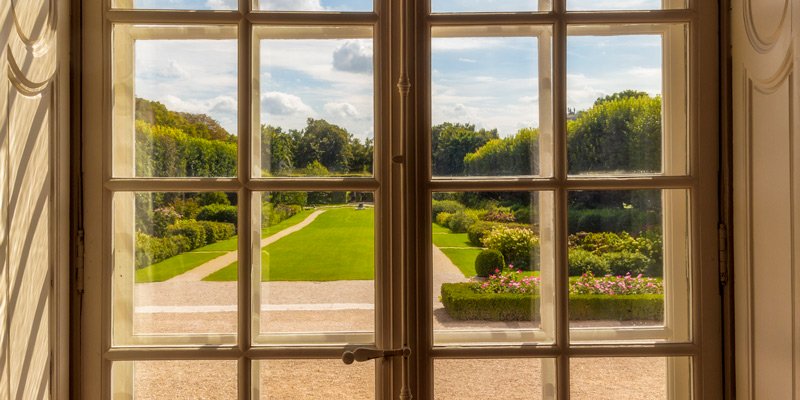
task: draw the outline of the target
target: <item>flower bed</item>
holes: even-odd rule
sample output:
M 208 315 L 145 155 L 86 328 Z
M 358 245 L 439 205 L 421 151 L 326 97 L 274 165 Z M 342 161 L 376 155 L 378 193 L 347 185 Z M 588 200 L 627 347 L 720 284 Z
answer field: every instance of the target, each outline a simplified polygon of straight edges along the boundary
M 518 270 L 493 274 L 486 282 L 446 283 L 441 286 L 441 299 L 449 315 L 457 320 L 524 321 L 539 320 L 539 277 L 523 276 Z M 569 312 L 571 320 L 615 320 L 619 321 L 642 320 L 662 320 L 664 303 L 663 287 L 659 279 L 627 276 L 615 276 L 596 277 L 589 275 L 584 275 L 570 285 Z

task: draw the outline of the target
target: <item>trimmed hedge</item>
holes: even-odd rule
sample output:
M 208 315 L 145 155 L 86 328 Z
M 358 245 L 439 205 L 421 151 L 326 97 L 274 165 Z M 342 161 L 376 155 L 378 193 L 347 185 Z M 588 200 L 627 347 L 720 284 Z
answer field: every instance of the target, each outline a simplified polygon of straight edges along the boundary
M 172 236 L 164 238 L 154 237 L 140 232 L 136 234 L 135 253 L 135 265 L 136 269 L 140 269 L 172 257 L 178 254 L 191 250 L 191 243 L 187 237 L 180 235 Z
M 456 320 L 522 321 L 530 321 L 539 318 L 539 307 L 538 296 L 534 295 L 502 293 L 480 293 L 476 291 L 479 283 L 444 283 L 441 288 L 441 299 L 449 315 Z M 614 320 L 618 321 L 637 320 L 663 320 L 664 295 L 569 295 L 569 314 L 571 320 Z
M 229 223 L 236 226 L 238 222 L 238 212 L 236 206 L 220 204 L 208 204 L 210 205 L 203 206 L 197 216 L 197 220 Z

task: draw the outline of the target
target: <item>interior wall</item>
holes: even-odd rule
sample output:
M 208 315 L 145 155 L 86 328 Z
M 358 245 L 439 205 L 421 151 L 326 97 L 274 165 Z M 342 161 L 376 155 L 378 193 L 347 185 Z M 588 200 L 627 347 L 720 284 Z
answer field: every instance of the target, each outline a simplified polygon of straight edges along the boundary
M 800 149 L 796 133 L 798 111 L 796 70 L 797 42 L 795 3 L 788 0 L 733 0 L 732 14 L 733 164 L 734 248 L 735 361 L 736 399 L 783 399 L 798 398 L 797 386 L 798 380 L 800 307 L 798 258 L 800 247 L 798 240 L 798 184 L 796 171 Z

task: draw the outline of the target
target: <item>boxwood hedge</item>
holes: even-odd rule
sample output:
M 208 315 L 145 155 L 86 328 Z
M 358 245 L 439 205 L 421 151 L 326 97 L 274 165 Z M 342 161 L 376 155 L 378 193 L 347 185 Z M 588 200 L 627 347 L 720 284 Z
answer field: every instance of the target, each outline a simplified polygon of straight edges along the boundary
M 538 296 L 534 295 L 504 293 L 490 294 L 477 292 L 478 283 L 444 283 L 441 289 L 441 299 L 449 315 L 456 320 L 522 321 L 530 321 L 539 318 L 539 307 Z M 569 295 L 569 312 L 571 320 L 663 320 L 663 295 Z

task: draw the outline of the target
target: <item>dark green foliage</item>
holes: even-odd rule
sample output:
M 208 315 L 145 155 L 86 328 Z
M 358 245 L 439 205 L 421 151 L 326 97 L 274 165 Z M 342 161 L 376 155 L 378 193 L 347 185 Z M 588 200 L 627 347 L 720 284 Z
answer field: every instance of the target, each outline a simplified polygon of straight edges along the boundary
M 571 209 L 568 216 L 569 232 L 637 232 L 645 230 L 650 227 L 660 225 L 661 219 L 660 214 L 634 209 L 612 208 L 604 208 L 600 209 Z
M 302 207 L 295 204 L 284 204 L 262 203 L 262 228 L 275 225 L 293 216 L 302 211 Z
M 205 227 L 196 220 L 180 220 L 168 227 L 166 233 L 167 236 L 178 236 L 178 235 L 186 237 L 189 241 L 190 249 L 201 247 L 207 244 Z
M 479 221 L 467 228 L 467 232 L 470 243 L 475 246 L 482 247 L 483 245 L 483 238 L 493 229 L 500 224 L 496 222 L 483 221 Z
M 465 209 L 464 205 L 454 200 L 437 200 L 433 199 L 432 202 L 432 218 L 435 220 L 439 213 L 443 212 L 447 212 L 451 214 Z
M 230 223 L 237 227 L 238 223 L 238 211 L 236 206 L 220 204 L 208 204 L 210 205 L 203 206 L 197 216 L 197 220 L 206 221 L 210 221 Z
M 491 140 L 498 138 L 497 130 L 488 131 L 483 129 L 476 131 L 475 126 L 470 124 L 461 124 L 443 123 L 432 128 L 432 160 L 433 176 L 462 176 L 466 174 L 464 158 L 468 154 L 474 152 Z
M 467 175 L 491 176 L 502 175 L 535 175 L 539 173 L 539 134 L 538 129 L 524 128 L 513 135 L 505 138 L 492 139 L 481 147 L 465 156 L 464 161 Z
M 478 283 L 444 283 L 441 288 L 441 299 L 447 313 L 455 320 L 523 321 L 539 320 L 539 303 L 537 295 L 504 293 L 477 293 Z M 569 295 L 569 312 L 571 320 L 615 320 L 619 321 L 640 320 L 663 320 L 664 295 Z
M 185 199 L 176 199 L 173 204 L 173 207 L 177 213 L 181 216 L 182 219 L 196 219 L 197 216 L 201 209 L 201 205 L 193 198 Z
M 347 201 L 348 193 L 343 191 L 339 191 L 335 192 L 308 192 L 308 204 L 310 205 L 345 204 Z
M 297 142 L 290 133 L 285 133 L 280 127 L 262 126 L 261 131 L 261 156 L 262 168 L 271 175 L 286 175 L 291 173 L 294 169 L 294 154 L 296 150 Z
M 476 275 L 480 277 L 487 277 L 492 274 L 494 274 L 496 270 L 502 271 L 505 266 L 503 255 L 498 250 L 487 249 L 481 251 L 476 258 L 475 263 L 475 267 Z
M 570 173 L 615 172 L 659 172 L 661 168 L 661 97 L 651 98 L 645 94 L 637 97 L 617 94 L 597 102 L 591 109 L 578 114 L 576 119 L 568 122 L 568 160 Z
M 611 273 L 616 276 L 621 276 L 629 273 L 634 276 L 641 274 L 645 274 L 648 270 L 652 263 L 652 262 L 648 257 L 641 253 L 628 251 L 623 251 L 621 252 L 611 252 L 603 255 L 607 262 Z
M 586 250 L 571 248 L 568 255 L 569 273 L 570 276 L 580 276 L 587 273 L 591 273 L 596 276 L 603 276 L 611 272 L 608 261 L 602 257 Z
M 204 192 L 196 195 L 196 200 L 200 206 L 205 206 L 215 204 L 226 205 L 230 205 L 231 203 L 228 197 L 225 193 L 221 192 Z
M 328 171 L 341 174 L 349 172 L 349 162 L 352 156 L 352 152 L 350 148 L 350 136 L 346 130 L 323 120 L 316 120 L 309 118 L 305 129 L 296 146 L 296 151 L 294 155 L 296 165 L 305 166 L 317 161 L 326 167 Z
M 505 207 L 493 207 L 485 213 L 481 219 L 484 221 L 498 222 L 505 223 L 510 223 L 515 222 L 515 217 L 513 212 L 509 208 Z

